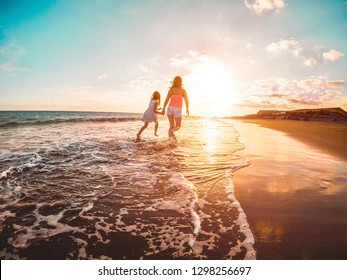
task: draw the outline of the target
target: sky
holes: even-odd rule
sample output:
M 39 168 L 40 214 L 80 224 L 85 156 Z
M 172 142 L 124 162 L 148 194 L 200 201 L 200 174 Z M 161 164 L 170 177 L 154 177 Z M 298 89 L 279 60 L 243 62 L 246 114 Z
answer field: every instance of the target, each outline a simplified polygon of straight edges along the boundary
M 53 110 L 76 111 L 145 112 L 153 91 L 159 91 L 164 101 L 174 76 L 181 76 L 189 98 L 191 115 L 208 116 L 228 116 L 250 114 L 264 109 L 289 110 L 305 108 L 340 107 L 347 111 L 346 81 L 347 77 L 347 1 L 339 0 L 161 0 L 30 0 L 0 0 L 0 110 Z

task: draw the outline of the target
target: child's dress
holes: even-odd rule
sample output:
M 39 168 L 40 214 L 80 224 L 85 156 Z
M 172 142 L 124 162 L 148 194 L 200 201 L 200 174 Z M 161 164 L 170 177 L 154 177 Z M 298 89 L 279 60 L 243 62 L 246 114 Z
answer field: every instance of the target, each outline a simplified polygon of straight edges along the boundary
M 142 121 L 146 123 L 153 122 L 157 122 L 157 115 L 154 111 L 154 108 L 157 102 L 157 100 L 154 100 L 152 98 L 149 104 L 148 108 L 144 113 L 142 119 Z

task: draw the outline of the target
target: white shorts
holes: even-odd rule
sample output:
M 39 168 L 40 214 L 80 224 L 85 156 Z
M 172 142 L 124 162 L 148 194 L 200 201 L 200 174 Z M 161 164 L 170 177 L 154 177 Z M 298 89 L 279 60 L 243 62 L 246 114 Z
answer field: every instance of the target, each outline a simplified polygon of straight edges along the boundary
M 173 117 L 178 118 L 182 117 L 182 108 L 175 107 L 173 106 L 169 106 L 167 110 L 167 115 L 170 116 L 175 116 Z

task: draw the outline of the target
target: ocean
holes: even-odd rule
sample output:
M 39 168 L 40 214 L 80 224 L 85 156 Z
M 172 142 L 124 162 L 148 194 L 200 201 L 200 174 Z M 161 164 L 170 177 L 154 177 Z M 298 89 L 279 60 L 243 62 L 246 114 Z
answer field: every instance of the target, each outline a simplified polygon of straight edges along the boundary
M 0 259 L 255 259 L 254 238 L 241 205 L 234 195 L 233 172 L 250 165 L 249 158 L 238 153 L 245 147 L 239 141 L 239 135 L 232 122 L 227 120 L 184 117 L 182 129 L 177 132 L 177 140 L 169 140 L 167 136 L 168 122 L 164 116 L 160 118 L 159 137 L 153 136 L 154 124 L 149 125 L 142 136 L 143 141 L 135 142 L 136 134 L 142 125 L 141 114 L 82 112 L 4 112 L 0 113 L 0 219 Z

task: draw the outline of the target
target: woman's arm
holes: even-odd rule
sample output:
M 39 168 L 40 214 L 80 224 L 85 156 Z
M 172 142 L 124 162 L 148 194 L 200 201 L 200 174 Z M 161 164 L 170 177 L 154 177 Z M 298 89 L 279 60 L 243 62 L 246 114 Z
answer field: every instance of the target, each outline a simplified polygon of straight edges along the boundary
M 189 117 L 189 102 L 187 94 L 185 90 L 184 89 L 183 97 L 185 101 L 186 108 L 186 112 Z
M 166 107 L 171 97 L 172 93 L 171 89 L 170 89 L 165 100 L 162 111 L 162 114 L 166 113 L 165 112 Z

